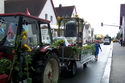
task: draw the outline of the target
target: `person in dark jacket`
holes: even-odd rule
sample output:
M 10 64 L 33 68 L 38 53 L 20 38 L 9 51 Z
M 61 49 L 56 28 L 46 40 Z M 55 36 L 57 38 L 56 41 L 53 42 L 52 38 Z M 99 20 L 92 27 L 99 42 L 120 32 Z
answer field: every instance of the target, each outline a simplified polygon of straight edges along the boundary
M 123 39 L 121 37 L 120 42 L 121 46 L 123 46 Z
M 99 49 L 102 51 L 101 47 L 98 41 L 97 40 L 95 46 L 96 50 L 95 55 L 95 60 L 98 61 L 98 59 Z

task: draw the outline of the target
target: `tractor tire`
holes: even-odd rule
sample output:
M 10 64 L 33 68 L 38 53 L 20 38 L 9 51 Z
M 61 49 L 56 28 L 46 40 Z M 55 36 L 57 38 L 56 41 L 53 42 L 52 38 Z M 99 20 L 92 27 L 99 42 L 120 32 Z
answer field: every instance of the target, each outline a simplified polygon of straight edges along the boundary
M 36 64 L 37 66 L 36 70 L 35 68 L 35 73 L 33 77 L 33 83 L 58 83 L 59 79 L 59 62 L 57 57 L 55 55 L 54 57 L 52 53 L 45 62 L 46 63 L 42 63 L 45 65 L 40 65 Z
M 71 61 L 71 64 L 69 66 L 69 71 L 70 69 L 69 73 L 71 77 L 74 77 L 76 75 L 77 71 L 77 66 L 75 61 Z
M 84 65 L 83 63 L 83 69 L 87 68 L 87 64 L 89 63 L 85 63 Z

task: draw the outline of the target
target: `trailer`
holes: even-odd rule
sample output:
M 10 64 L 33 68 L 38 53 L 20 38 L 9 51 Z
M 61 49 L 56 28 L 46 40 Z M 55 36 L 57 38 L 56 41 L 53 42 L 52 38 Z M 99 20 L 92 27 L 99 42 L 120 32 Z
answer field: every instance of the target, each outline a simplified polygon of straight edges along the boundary
M 64 37 L 56 37 L 55 39 L 54 37 L 55 44 L 54 42 L 54 46 L 56 46 L 57 52 L 56 52 L 60 60 L 61 74 L 67 74 L 71 76 L 72 77 L 76 75 L 77 71 L 77 63 L 79 63 L 83 65 L 83 69 L 87 67 L 88 62 L 94 60 L 95 58 L 95 54 L 94 56 L 95 52 L 95 45 L 93 44 L 81 46 L 75 45 L 77 44 L 72 44 L 68 43 L 67 39 Z
M 54 42 L 56 39 L 56 43 L 54 43 L 58 46 L 56 46 L 58 55 L 60 60 L 60 62 L 61 72 L 64 73 L 65 71 L 69 73 L 67 74 L 70 74 L 70 76 L 75 76 L 77 72 L 77 62 L 78 62 L 83 65 L 84 68 L 87 67 L 87 63 L 91 61 L 92 60 L 94 60 L 95 56 L 95 46 L 94 44 L 90 45 L 83 45 L 83 36 L 84 20 L 79 18 L 65 18 L 63 19 L 64 25 L 64 36 L 62 37 L 57 37 L 53 39 L 55 39 Z M 87 48 L 87 49 L 85 48 L 86 46 Z M 70 43 L 67 42 L 69 41 Z

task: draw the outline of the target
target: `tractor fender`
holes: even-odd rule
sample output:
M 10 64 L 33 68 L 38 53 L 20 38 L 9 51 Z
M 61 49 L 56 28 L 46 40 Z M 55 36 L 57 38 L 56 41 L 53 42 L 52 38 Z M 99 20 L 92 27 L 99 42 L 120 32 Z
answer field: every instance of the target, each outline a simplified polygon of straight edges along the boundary
M 41 48 L 40 47 L 40 52 L 46 52 L 46 51 L 51 49 L 51 47 L 49 46 L 45 46 Z
M 51 46 L 45 46 L 41 48 L 40 47 L 40 51 L 39 49 L 40 53 L 45 53 L 50 52 L 55 53 L 58 57 L 58 52 L 56 48 L 52 48 Z

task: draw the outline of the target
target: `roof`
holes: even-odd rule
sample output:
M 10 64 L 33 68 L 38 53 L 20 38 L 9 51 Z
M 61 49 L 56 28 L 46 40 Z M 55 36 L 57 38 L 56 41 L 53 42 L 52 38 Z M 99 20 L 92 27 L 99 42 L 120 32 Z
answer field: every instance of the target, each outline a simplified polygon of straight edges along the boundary
M 35 16 L 39 16 L 47 0 L 6 0 L 5 3 L 5 13 L 12 13 L 21 12 L 25 12 L 26 10 L 26 8 L 28 8 L 30 12 L 31 15 Z
M 75 9 L 75 6 L 66 6 L 62 7 L 60 4 L 60 6 L 55 8 L 56 16 L 67 17 L 71 17 L 74 9 Z
M 36 17 L 37 16 L 28 15 L 24 13 L 9 13 L 5 14 L 0 14 L 0 16 L 24 16 L 37 20 L 42 23 L 50 23 L 50 21 Z

